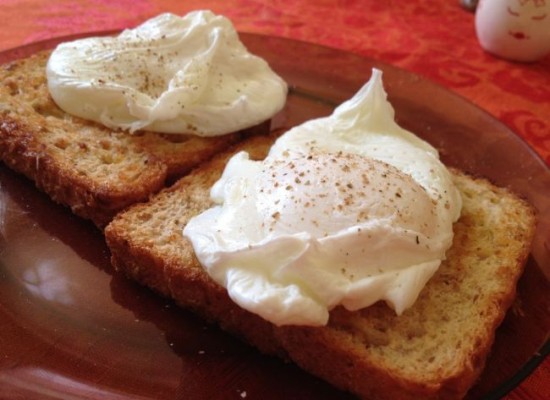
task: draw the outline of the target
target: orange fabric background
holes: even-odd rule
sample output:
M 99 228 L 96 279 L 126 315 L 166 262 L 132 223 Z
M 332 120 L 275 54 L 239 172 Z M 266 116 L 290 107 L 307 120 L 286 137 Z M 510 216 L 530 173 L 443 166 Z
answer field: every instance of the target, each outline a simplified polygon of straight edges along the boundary
M 177 1 L 173 0 L 2 0 L 0 4 L 0 17 L 3 27 L 0 33 L 0 51 L 27 43 L 69 34 L 131 27 L 165 10 L 181 14 L 196 9 L 209 9 L 229 17 L 240 31 L 279 36 L 311 42 L 345 50 L 380 60 L 419 74 L 432 80 L 468 99 L 507 125 L 520 136 L 550 165 L 550 56 L 531 64 L 514 63 L 499 59 L 484 52 L 478 44 L 474 29 L 474 15 L 459 7 L 459 0 L 412 0 L 408 1 L 348 0 L 200 0 Z M 509 400 L 532 399 L 550 399 L 550 362 L 548 358 L 522 385 L 505 398 Z M 313 69 L 316 61 L 311 60 Z

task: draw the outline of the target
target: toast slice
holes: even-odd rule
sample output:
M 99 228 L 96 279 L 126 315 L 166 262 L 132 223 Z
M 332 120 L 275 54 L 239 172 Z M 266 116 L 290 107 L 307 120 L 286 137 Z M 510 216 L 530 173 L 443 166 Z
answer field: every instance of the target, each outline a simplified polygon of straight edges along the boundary
M 209 189 L 220 175 L 228 158 L 237 150 L 245 149 L 255 159 L 262 159 L 273 140 L 265 137 L 256 137 L 239 144 L 237 149 L 218 156 L 169 188 L 162 191 L 149 202 L 135 205 L 115 218 L 104 231 L 112 256 L 113 266 L 139 282 L 174 300 L 255 346 L 263 352 L 291 360 L 306 370 L 340 388 L 367 399 L 458 399 L 464 397 L 481 372 L 494 339 L 495 332 L 515 296 L 516 283 L 522 273 L 534 232 L 535 216 L 531 207 L 507 190 L 495 187 L 486 180 L 474 178 L 453 170 L 454 179 L 464 199 L 463 214 L 455 226 L 455 240 L 446 260 L 424 289 L 414 306 L 399 316 L 381 302 L 360 311 L 351 312 L 339 307 L 331 311 L 329 325 L 322 327 L 276 326 L 240 308 L 230 300 L 225 289 L 213 282 L 195 258 L 191 244 L 182 235 L 182 229 L 190 218 L 210 206 Z
M 56 202 L 69 206 L 75 214 L 91 220 L 100 228 L 104 227 L 116 213 L 133 203 L 144 200 L 193 168 L 229 146 L 245 134 L 254 134 L 269 131 L 269 121 L 243 131 L 212 138 L 203 138 L 190 135 L 172 135 L 149 132 L 141 132 L 133 135 L 126 132 L 114 131 L 101 125 L 72 116 L 64 112 L 55 104 L 48 91 L 45 70 L 50 51 L 46 51 L 2 66 L 0 70 L 0 159 L 9 167 L 27 176 Z

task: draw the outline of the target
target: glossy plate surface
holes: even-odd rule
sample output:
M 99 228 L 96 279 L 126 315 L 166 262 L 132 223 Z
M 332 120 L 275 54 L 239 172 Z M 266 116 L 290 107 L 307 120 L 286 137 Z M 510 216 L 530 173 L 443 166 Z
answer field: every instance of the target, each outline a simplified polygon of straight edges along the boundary
M 335 399 L 352 398 L 293 366 L 259 354 L 249 347 L 113 271 L 102 235 L 89 223 L 75 217 L 66 209 L 53 203 L 29 181 L 0 165 L 0 398 L 5 399 L 243 399 Z M 469 394 L 468 399 L 498 398 L 519 383 L 549 351 L 550 305 L 550 170 L 525 143 L 501 123 L 463 99 L 411 73 L 348 53 L 285 39 L 243 34 L 243 40 L 251 51 L 262 56 L 289 82 L 291 90 L 287 106 L 274 120 L 274 127 L 289 127 L 308 119 L 329 114 L 335 106 L 352 95 L 369 77 L 373 65 L 383 70 L 385 84 L 399 123 L 439 148 L 445 163 L 510 187 L 528 199 L 539 211 L 539 224 L 533 250 L 518 288 L 518 299 L 497 333 L 496 342 L 480 381 Z M 43 42 L 0 53 L 2 63 L 48 48 L 73 37 Z

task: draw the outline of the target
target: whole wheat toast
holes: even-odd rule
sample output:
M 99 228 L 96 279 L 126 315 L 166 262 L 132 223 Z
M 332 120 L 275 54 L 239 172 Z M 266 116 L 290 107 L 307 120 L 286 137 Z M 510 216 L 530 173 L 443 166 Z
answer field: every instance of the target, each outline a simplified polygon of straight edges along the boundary
M 119 215 L 106 227 L 105 234 L 115 268 L 124 272 L 130 277 L 166 296 L 249 342 L 264 352 L 291 360 L 307 371 L 363 398 L 374 399 L 458 399 L 464 397 L 481 372 L 494 339 L 495 332 L 515 296 L 516 283 L 522 272 L 534 232 L 535 216 L 530 206 L 507 190 L 495 187 L 486 180 L 474 178 L 453 170 L 454 181 L 462 194 L 464 203 L 462 216 L 455 226 L 454 242 L 439 270 L 423 290 L 415 305 L 399 317 L 382 302 L 356 312 L 351 312 L 339 307 L 331 311 L 329 324 L 324 327 L 276 326 L 242 309 L 230 300 L 225 289 L 213 282 L 195 258 L 191 244 L 182 235 L 182 229 L 190 218 L 211 206 L 209 188 L 219 177 L 228 158 L 236 151 L 244 149 L 256 160 L 264 157 L 274 138 L 256 137 L 237 145 L 235 149 L 219 155 L 169 188 L 162 191 L 147 203 L 137 204 Z
M 145 200 L 151 195 L 230 145 L 246 134 L 265 133 L 269 131 L 269 122 L 239 132 L 212 138 L 203 138 L 190 135 L 172 135 L 149 132 L 140 132 L 136 134 L 112 130 L 101 125 L 72 116 L 64 112 L 55 104 L 48 91 L 45 70 L 50 51 L 45 51 L 2 66 L 0 70 L 0 159 L 9 167 L 25 175 L 34 181 L 37 187 L 47 193 L 55 201 L 70 207 L 75 214 L 91 220 L 100 228 L 104 227 L 116 213 L 133 203 Z

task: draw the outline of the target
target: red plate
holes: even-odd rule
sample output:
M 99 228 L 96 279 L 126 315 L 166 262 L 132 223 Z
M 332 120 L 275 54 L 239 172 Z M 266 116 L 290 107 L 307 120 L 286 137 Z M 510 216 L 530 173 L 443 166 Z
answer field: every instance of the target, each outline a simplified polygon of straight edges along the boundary
M 114 272 L 110 266 L 108 250 L 99 231 L 89 223 L 79 219 L 35 189 L 32 183 L 0 165 L 0 395 L 4 399 L 175 399 L 342 399 L 348 396 L 293 366 L 265 356 L 163 299 Z M 516 135 L 494 118 L 453 93 L 406 71 L 348 53 L 285 39 L 243 34 L 242 38 L 251 51 L 264 57 L 289 82 L 291 90 L 287 107 L 275 118 L 274 125 L 289 127 L 310 118 L 329 114 L 335 105 L 350 97 L 369 78 L 373 65 L 383 70 L 385 83 L 399 123 L 427 140 L 440 150 L 444 162 L 514 189 L 538 208 L 540 219 L 533 250 L 519 287 L 518 300 L 497 333 L 496 342 L 481 379 L 469 394 L 469 399 L 498 398 L 526 377 L 550 350 L 547 337 L 550 327 L 550 171 L 540 158 Z M 1 63 L 48 48 L 73 37 L 42 42 L 0 53 Z

